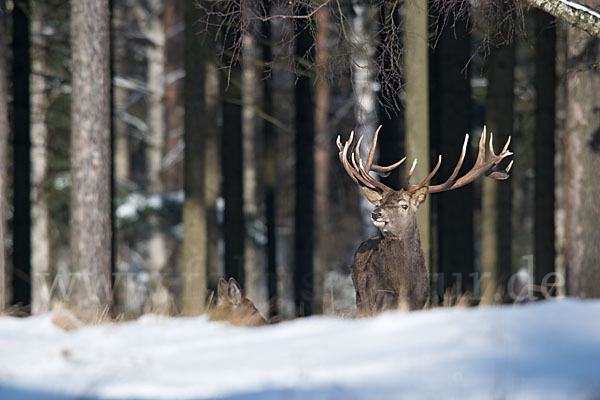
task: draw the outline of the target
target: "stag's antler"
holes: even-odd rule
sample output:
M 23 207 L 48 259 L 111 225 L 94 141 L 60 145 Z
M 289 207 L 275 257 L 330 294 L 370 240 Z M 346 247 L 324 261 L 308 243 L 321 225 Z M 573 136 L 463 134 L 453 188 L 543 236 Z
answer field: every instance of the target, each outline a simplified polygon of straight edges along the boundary
M 458 162 L 451 176 L 442 184 L 428 186 L 428 193 L 434 193 L 452 190 L 467 185 L 481 176 L 485 176 L 498 180 L 508 179 L 508 174 L 513 164 L 512 160 L 505 169 L 499 169 L 498 165 L 505 158 L 513 154 L 508 148 L 512 137 L 508 138 L 500 154 L 496 155 L 493 148 L 493 133 L 490 136 L 487 159 L 485 153 L 485 145 L 487 140 L 486 127 L 484 126 L 479 143 L 479 149 L 477 159 L 472 169 L 463 176 L 456 179 L 465 158 L 469 135 L 466 135 Z M 347 173 L 353 180 L 364 188 L 376 191 L 380 193 L 392 189 L 370 176 L 368 172 L 373 171 L 384 177 L 404 162 L 406 157 L 391 165 L 384 167 L 373 164 L 378 135 L 381 128 L 380 125 L 375 134 L 366 165 L 363 165 L 360 155 L 360 147 L 363 137 L 359 139 L 355 148 L 351 153 L 350 159 L 351 164 L 348 160 L 348 154 L 354 138 L 354 131 L 351 132 L 349 140 L 342 146 L 339 135 L 336 142 L 339 150 L 339 157 Z M 426 186 L 438 171 L 443 157 L 439 154 L 437 163 L 433 170 L 417 185 L 413 185 L 409 182 L 417 163 L 415 159 L 405 180 L 404 191 L 413 192 Z
M 364 187 L 379 192 L 387 191 L 392 189 L 370 176 L 368 172 L 373 171 L 384 177 L 388 176 L 391 172 L 405 161 L 406 157 L 391 165 L 384 167 L 378 165 L 374 165 L 373 162 L 379 132 L 382 126 L 380 124 L 374 135 L 372 145 L 370 149 L 366 166 L 362 162 L 360 155 L 360 147 L 364 136 L 360 137 L 354 149 L 351 153 L 351 165 L 348 159 L 348 154 L 354 138 L 354 131 L 351 132 L 348 140 L 342 145 L 339 134 L 336 141 L 339 152 L 339 157 L 347 173 L 355 182 Z

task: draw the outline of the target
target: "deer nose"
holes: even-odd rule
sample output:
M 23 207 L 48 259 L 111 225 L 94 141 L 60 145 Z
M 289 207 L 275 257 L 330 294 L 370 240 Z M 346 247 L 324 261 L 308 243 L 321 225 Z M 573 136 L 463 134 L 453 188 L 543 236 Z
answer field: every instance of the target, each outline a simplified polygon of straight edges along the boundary
M 372 220 L 376 221 L 380 220 L 383 216 L 383 212 L 381 209 L 377 208 L 375 209 L 374 209 L 371 216 Z

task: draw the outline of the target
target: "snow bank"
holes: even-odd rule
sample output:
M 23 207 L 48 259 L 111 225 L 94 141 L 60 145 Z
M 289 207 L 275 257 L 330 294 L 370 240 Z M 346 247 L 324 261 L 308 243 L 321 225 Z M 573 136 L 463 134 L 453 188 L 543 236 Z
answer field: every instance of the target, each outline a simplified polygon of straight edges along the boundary
M 146 316 L 134 322 L 102 325 L 66 332 L 52 325 L 48 315 L 23 319 L 0 317 L 0 399 L 34 399 L 119 398 L 159 399 L 172 398 L 199 399 L 366 399 L 465 398 L 480 399 L 495 398 L 528 399 L 599 398 L 600 394 L 600 301 L 560 299 L 521 306 L 509 306 L 472 309 L 440 309 L 411 313 L 389 312 L 374 318 L 354 320 L 313 317 L 261 328 L 237 328 L 199 318 L 169 318 Z

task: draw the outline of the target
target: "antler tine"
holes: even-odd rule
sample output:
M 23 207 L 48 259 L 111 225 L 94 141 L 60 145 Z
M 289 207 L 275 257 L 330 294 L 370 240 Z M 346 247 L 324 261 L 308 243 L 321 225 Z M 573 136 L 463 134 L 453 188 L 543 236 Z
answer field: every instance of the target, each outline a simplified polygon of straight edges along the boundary
M 423 187 L 430 181 L 440 168 L 442 159 L 442 155 L 438 155 L 438 161 L 436 165 L 432 171 L 417 185 L 409 185 L 408 188 L 409 191 L 414 191 Z M 411 170 L 411 175 L 412 173 L 412 168 Z
M 485 161 L 485 153 L 486 133 L 486 126 L 484 125 L 481 135 L 479 143 L 478 152 L 477 158 L 475 163 L 476 165 L 480 165 L 484 163 Z
M 414 159 L 410 169 L 405 179 L 404 186 L 404 188 L 408 190 L 410 188 L 415 185 L 410 185 L 410 180 L 418 162 L 418 160 L 416 159 Z
M 358 141 L 356 147 L 351 156 L 352 162 L 355 168 L 359 173 L 362 178 L 372 186 L 378 188 L 382 190 L 388 190 L 389 188 L 369 175 L 369 169 L 365 168 L 360 157 L 360 147 L 364 136 L 361 136 Z M 357 163 L 356 158 L 358 161 Z
M 406 157 L 403 158 L 397 162 L 391 165 L 384 167 L 377 165 L 373 165 L 370 170 L 377 172 L 381 177 L 385 177 L 389 176 L 390 172 L 396 168 L 403 163 L 406 159 Z
M 354 136 L 353 130 L 350 134 L 350 137 L 348 141 L 346 141 L 342 148 L 340 139 L 339 135 L 337 140 L 338 146 L 339 150 L 340 148 L 339 157 L 341 162 L 348 175 L 352 178 L 355 183 L 359 183 L 355 175 L 355 173 L 349 165 L 347 159 L 347 154 L 349 146 Z
M 466 154 L 467 144 L 468 146 L 469 135 L 467 134 L 466 133 L 459 159 L 451 175 L 445 182 L 438 186 L 442 187 L 440 188 L 445 188 L 450 187 L 455 180 L 461 168 L 465 158 Z
M 489 152 L 492 157 L 497 157 L 494 151 L 493 144 L 493 132 L 490 132 L 489 148 Z
M 375 132 L 374 135 L 373 139 L 366 166 L 366 171 L 370 171 L 372 165 L 376 147 L 378 138 L 378 135 L 383 125 L 379 125 L 379 126 Z
M 505 169 L 501 170 L 497 169 L 499 163 L 505 158 L 513 154 L 508 149 L 510 142 L 510 137 L 509 137 L 500 154 L 496 155 L 493 148 L 493 135 L 490 131 L 490 138 L 488 146 L 488 156 L 486 161 L 485 153 L 486 127 L 484 126 L 479 143 L 479 149 L 477 159 L 472 169 L 463 176 L 456 180 L 456 178 L 464 160 L 468 138 L 467 134 L 465 140 L 459 161 L 452 174 L 448 180 L 442 184 L 438 185 L 429 186 L 429 192 L 432 193 L 456 189 L 472 182 L 480 176 L 486 176 L 498 180 L 508 179 L 508 174 L 513 164 L 512 160 Z

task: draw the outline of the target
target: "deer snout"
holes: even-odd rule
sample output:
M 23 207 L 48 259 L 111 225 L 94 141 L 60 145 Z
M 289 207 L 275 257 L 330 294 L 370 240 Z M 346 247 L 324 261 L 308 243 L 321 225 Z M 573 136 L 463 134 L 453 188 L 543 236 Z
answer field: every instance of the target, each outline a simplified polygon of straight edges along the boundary
M 380 208 L 375 208 L 372 213 L 371 216 L 372 220 L 375 221 L 380 221 L 383 217 L 384 213 L 383 212 Z

